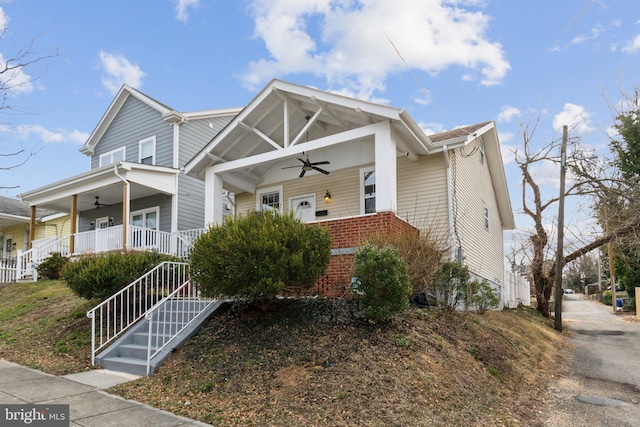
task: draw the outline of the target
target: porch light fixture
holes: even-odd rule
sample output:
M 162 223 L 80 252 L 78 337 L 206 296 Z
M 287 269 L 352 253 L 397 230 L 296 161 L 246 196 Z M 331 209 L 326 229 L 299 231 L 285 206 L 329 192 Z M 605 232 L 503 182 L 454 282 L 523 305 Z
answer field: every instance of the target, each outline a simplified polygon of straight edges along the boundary
M 331 200 L 331 195 L 328 190 L 327 190 L 324 196 L 324 198 L 325 202 L 329 203 Z

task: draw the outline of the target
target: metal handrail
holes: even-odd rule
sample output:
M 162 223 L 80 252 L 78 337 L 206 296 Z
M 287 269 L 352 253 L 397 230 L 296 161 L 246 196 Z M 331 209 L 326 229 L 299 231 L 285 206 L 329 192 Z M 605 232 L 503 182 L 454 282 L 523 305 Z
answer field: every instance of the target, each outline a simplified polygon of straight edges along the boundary
M 210 306 L 218 300 L 202 298 L 192 285 L 190 281 L 187 281 L 147 312 L 145 316 L 148 322 L 148 340 L 146 373 L 150 376 L 151 370 L 151 360 L 165 348 L 176 337 L 186 328 L 196 320 Z M 177 308 L 173 302 L 180 303 L 180 308 Z M 156 332 L 153 331 L 154 325 L 154 320 L 156 323 Z M 152 347 L 156 350 L 152 354 Z
M 160 264 L 106 300 L 97 305 L 87 312 L 87 317 L 92 318 L 92 365 L 95 364 L 95 357 L 97 353 L 145 315 L 151 308 L 155 306 L 187 281 L 189 264 L 182 262 L 173 262 L 165 261 Z

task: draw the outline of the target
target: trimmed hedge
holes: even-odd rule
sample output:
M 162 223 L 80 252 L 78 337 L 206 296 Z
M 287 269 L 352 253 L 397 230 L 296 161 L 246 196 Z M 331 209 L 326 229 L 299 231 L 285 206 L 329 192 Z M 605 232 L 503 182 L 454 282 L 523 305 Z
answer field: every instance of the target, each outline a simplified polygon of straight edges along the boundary
M 217 297 L 231 297 L 249 302 L 259 302 L 264 306 L 279 295 L 298 294 L 311 289 L 330 262 L 331 240 L 328 230 L 324 227 L 311 227 L 303 223 L 291 212 L 284 214 L 267 210 L 228 218 L 224 224 L 212 226 L 204 235 L 197 239 L 190 254 L 192 278 L 199 288 L 205 295 Z
M 114 252 L 106 254 L 96 254 L 81 257 L 69 263 L 63 271 L 62 278 L 76 295 L 88 299 L 98 299 L 103 300 L 113 295 L 159 264 L 164 261 L 180 261 L 174 257 L 150 251 L 139 252 L 135 251 L 129 252 Z

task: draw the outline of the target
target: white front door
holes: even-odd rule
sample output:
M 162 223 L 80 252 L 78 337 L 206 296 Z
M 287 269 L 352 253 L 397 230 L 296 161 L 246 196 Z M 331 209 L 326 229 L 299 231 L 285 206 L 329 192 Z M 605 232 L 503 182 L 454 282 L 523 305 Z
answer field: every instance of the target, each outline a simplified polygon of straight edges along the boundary
M 316 207 L 316 194 L 308 194 L 308 195 L 293 197 L 289 199 L 290 209 L 294 211 L 295 215 L 303 222 L 309 222 L 317 220 L 315 215 Z

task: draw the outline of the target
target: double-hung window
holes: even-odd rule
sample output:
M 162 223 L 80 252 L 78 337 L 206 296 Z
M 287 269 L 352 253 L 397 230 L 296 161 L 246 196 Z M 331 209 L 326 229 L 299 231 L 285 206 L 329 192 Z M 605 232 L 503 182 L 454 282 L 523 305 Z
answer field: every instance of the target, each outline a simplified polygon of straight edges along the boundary
M 485 205 L 484 207 L 484 222 L 485 230 L 488 231 L 489 231 L 489 211 L 487 207 Z
M 99 158 L 99 166 L 104 166 L 118 162 L 125 161 L 126 157 L 126 151 L 124 146 L 106 153 L 101 154 Z
M 156 138 L 157 137 L 153 136 L 139 141 L 139 163 L 153 165 L 155 165 L 156 161 Z
M 282 212 L 282 201 L 283 197 L 282 195 L 283 187 L 278 185 L 278 187 L 266 188 L 258 192 L 256 203 L 256 211 L 273 210 L 277 211 Z

